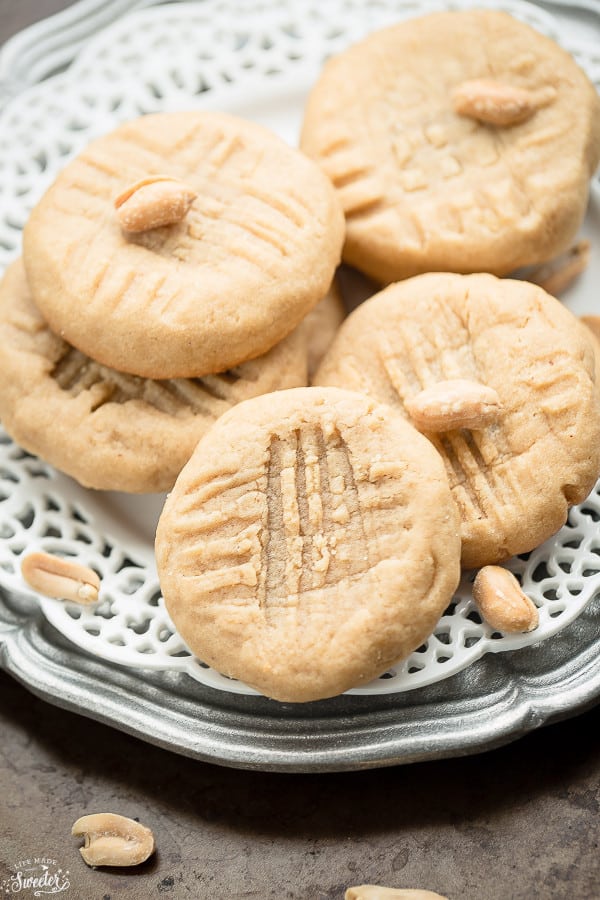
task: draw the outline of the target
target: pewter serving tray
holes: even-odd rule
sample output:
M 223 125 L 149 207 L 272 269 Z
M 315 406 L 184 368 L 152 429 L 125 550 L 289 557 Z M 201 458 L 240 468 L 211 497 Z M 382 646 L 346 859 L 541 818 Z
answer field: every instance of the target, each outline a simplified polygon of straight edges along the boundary
M 240 683 L 226 679 L 193 658 L 173 628 L 160 598 L 152 551 L 152 533 L 162 499 L 89 492 L 22 451 L 0 431 L 0 660 L 4 668 L 43 698 L 189 756 L 240 767 L 292 771 L 320 771 L 359 768 L 471 753 L 509 741 L 541 724 L 574 714 L 595 702 L 600 692 L 600 528 L 600 489 L 570 515 L 568 526 L 534 553 L 510 562 L 540 609 L 540 628 L 534 634 L 505 638 L 478 621 L 471 602 L 469 573 L 431 639 L 404 663 L 373 683 L 334 699 L 300 706 L 267 700 Z M 469 3 L 347 0 L 296 3 L 291 0 L 213 0 L 184 4 L 160 4 L 139 0 L 85 0 L 13 38 L 0 53 L 0 263 L 2 267 L 19 252 L 21 229 L 32 206 L 68 158 L 97 135 L 142 112 L 182 108 L 220 108 L 260 121 L 295 143 L 305 97 L 325 58 L 376 28 L 424 11 Z M 101 571 L 104 601 L 92 611 L 33 595 L 20 578 L 20 555 L 37 548 L 73 555 Z M 571 5 L 558 19 L 540 6 L 507 0 L 489 5 L 507 9 L 563 43 L 600 85 L 600 10 L 597 3 Z M 593 312 L 600 263 L 596 260 L 564 300 L 576 312 Z M 600 190 L 595 186 L 583 233 L 600 244 Z

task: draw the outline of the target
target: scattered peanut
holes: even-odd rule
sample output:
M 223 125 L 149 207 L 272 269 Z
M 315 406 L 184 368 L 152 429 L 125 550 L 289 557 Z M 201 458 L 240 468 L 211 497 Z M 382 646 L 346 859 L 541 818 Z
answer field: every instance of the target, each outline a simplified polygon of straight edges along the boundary
M 24 580 L 35 590 L 47 596 L 72 601 L 83 604 L 90 604 L 97 601 L 100 584 L 100 579 L 96 572 L 89 568 L 72 560 L 54 556 L 43 552 L 35 552 L 24 557 L 21 563 L 21 570 Z
M 347 889 L 345 895 L 345 900 L 447 900 L 447 898 L 437 893 L 425 890 L 413 889 L 398 889 L 390 888 L 374 885 L 360 885 L 362 886 L 352 887 Z
M 422 391 L 405 402 L 405 406 L 416 427 L 423 431 L 436 432 L 448 431 L 461 428 L 480 429 L 498 420 L 501 413 L 501 406 L 499 396 L 495 390 L 478 382 L 462 379 L 441 381 Z
M 567 289 L 588 266 L 590 253 L 590 243 L 586 240 L 581 240 L 570 248 L 567 252 L 548 262 L 529 270 L 525 279 L 538 285 L 551 295 L 557 296 Z
M 130 186 L 115 199 L 118 221 L 125 232 L 136 233 L 179 222 L 184 218 L 197 195 L 191 187 L 175 178 L 157 175 L 145 178 Z
M 495 630 L 505 633 L 519 633 L 533 631 L 539 624 L 538 610 L 531 600 L 524 594 L 515 575 L 500 566 L 485 566 L 478 572 L 473 585 L 473 597 L 484 620 Z
M 551 87 L 534 92 L 491 79 L 478 79 L 463 82 L 453 91 L 452 98 L 454 111 L 459 115 L 497 126 L 504 127 L 522 123 L 531 118 L 536 111 L 552 102 L 556 96 L 556 90 Z
M 72 832 L 74 836 L 84 837 L 84 846 L 79 849 L 86 864 L 93 867 L 102 866 L 134 866 L 145 862 L 155 850 L 154 838 L 151 830 L 130 818 L 110 813 L 100 813 L 81 817 L 73 825 Z

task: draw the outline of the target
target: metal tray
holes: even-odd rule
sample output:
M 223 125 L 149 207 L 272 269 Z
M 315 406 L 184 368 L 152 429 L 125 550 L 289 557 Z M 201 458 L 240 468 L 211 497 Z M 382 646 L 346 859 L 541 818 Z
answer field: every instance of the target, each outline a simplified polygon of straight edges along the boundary
M 98 720 L 183 755 L 236 767 L 297 772 L 357 769 L 474 753 L 506 743 L 545 723 L 565 718 L 590 707 L 600 697 L 600 599 L 595 597 L 580 616 L 549 642 L 500 655 L 488 655 L 445 681 L 408 692 L 366 696 L 349 694 L 330 700 L 301 705 L 283 704 L 257 696 L 226 692 L 201 683 L 182 673 L 128 668 L 98 658 L 78 648 L 50 624 L 39 605 L 16 592 L 0 589 L 0 665 L 35 693 L 50 702 Z M 85 70 L 88 42 L 96 34 L 96 47 L 111 46 L 111 21 L 129 10 L 155 5 L 157 9 L 136 12 L 136 34 L 146 15 L 164 16 L 166 29 L 176 7 L 234 36 L 242 68 L 252 61 L 245 84 L 207 92 L 207 105 L 223 105 L 224 96 L 230 109 L 268 119 L 271 112 L 264 113 L 265 96 L 272 96 L 274 114 L 291 136 L 296 128 L 304 84 L 312 80 L 323 57 L 359 36 L 366 26 L 379 27 L 382 16 L 412 15 L 443 4 L 402 0 L 382 0 L 377 14 L 366 1 L 334 0 L 324 12 L 320 3 L 308 1 L 299 12 L 292 0 L 260 3 L 263 26 L 281 29 L 287 15 L 308 29 L 320 19 L 319 38 L 309 42 L 299 29 L 306 57 L 298 80 L 298 69 L 276 76 L 264 94 L 264 77 L 273 58 L 267 46 L 252 48 L 251 56 L 244 42 L 244 16 L 232 18 L 243 0 L 215 0 L 175 7 L 136 0 L 87 0 L 17 36 L 0 53 L 0 98 L 7 98 L 16 122 L 20 100 L 32 102 L 25 85 L 43 81 L 50 94 L 57 86 L 46 76 L 68 65 L 76 50 L 83 48 L 79 71 Z M 600 7 L 594 2 L 560 7 L 560 23 L 548 18 L 547 23 L 575 53 L 580 53 L 592 65 L 600 65 L 591 37 L 600 34 Z M 77 110 L 86 121 L 81 139 L 110 127 L 95 97 L 88 110 Z M 344 12 L 348 27 L 326 37 L 326 17 L 342 22 Z M 597 202 L 586 227 L 594 240 L 599 232 Z M 516 0 L 493 4 L 530 14 L 531 7 Z M 42 166 L 36 182 L 41 194 L 53 166 Z M 91 80 L 106 77 L 97 55 Z M 68 67 L 59 77 L 64 86 L 75 78 Z M 77 141 L 69 134 L 72 150 Z

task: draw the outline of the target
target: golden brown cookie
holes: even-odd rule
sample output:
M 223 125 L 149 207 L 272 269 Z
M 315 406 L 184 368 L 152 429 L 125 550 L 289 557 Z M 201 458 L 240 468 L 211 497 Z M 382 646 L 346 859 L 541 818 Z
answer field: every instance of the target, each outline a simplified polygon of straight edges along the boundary
M 293 330 L 327 290 L 340 257 L 344 225 L 338 201 L 330 184 L 314 163 L 259 125 L 225 114 L 209 112 L 180 112 L 144 116 L 91 143 L 76 159 L 69 163 L 33 211 L 24 233 L 24 260 L 34 300 L 53 330 L 91 358 L 118 370 L 152 378 L 195 377 L 225 370 L 266 352 Z M 126 227 L 139 220 L 140 203 L 149 223 L 157 222 L 161 198 L 169 215 L 176 208 L 184 217 L 178 222 L 138 233 L 125 232 L 120 225 L 124 209 L 136 200 Z M 184 198 L 174 178 L 193 189 Z M 137 182 L 135 198 L 122 199 Z M 196 196 L 186 214 L 185 205 L 194 192 Z M 116 211 L 114 201 L 123 201 Z
M 338 283 L 335 279 L 326 295 L 313 309 L 304 320 L 307 331 L 308 351 L 308 375 L 310 379 L 318 367 L 346 315 L 344 304 Z
M 600 317 L 591 315 L 578 317 L 581 324 L 585 338 L 591 342 L 593 348 L 596 368 L 596 383 L 600 390 Z
M 156 551 L 160 582 L 167 607 L 180 634 L 195 654 L 222 673 L 242 680 L 268 696 L 291 702 L 325 698 L 366 682 L 415 649 L 430 634 L 458 583 L 460 547 L 458 519 L 441 461 L 429 443 L 392 410 L 358 394 L 334 389 L 308 388 L 280 392 L 242 403 L 219 419 L 199 444 L 168 498 L 157 529 Z
M 584 500 L 600 473 L 600 407 L 593 349 L 580 322 L 555 299 L 533 284 L 485 275 L 427 274 L 391 286 L 364 303 L 345 322 L 314 378 L 315 384 L 340 386 L 370 395 L 417 421 L 442 456 L 462 520 L 463 566 L 474 567 L 498 562 L 536 547 L 564 524 L 569 506 Z
M 21 260 L 9 267 L 0 286 L 0 418 L 15 441 L 89 487 L 136 492 L 155 492 L 169 490 L 200 438 L 220 415 L 241 400 L 279 388 L 306 385 L 306 336 L 300 328 L 265 355 L 226 372 L 195 379 L 155 381 L 117 372 L 93 361 L 52 333 L 32 302 Z
M 344 259 L 382 283 L 429 271 L 506 273 L 523 266 L 547 260 L 567 248 L 584 216 L 589 180 L 600 159 L 600 103 L 593 85 L 573 60 L 559 45 L 503 12 L 488 9 L 434 13 L 377 32 L 327 63 L 307 103 L 301 146 L 333 180 L 346 213 L 347 231 Z

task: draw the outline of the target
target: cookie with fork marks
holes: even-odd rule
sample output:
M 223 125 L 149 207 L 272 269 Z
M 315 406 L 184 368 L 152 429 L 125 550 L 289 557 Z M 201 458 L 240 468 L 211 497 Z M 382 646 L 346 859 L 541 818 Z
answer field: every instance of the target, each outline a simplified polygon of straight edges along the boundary
M 307 334 L 302 325 L 265 355 L 222 373 L 194 379 L 153 380 L 125 374 L 99 364 L 50 331 L 32 300 L 20 259 L 8 268 L 0 287 L 0 418 L 16 442 L 91 488 L 132 492 L 156 492 L 169 490 L 200 439 L 218 417 L 236 403 L 253 396 L 280 388 L 306 385 L 307 376 Z
M 436 13 L 402 22 L 377 32 L 328 61 L 307 102 L 301 145 L 332 179 L 344 208 L 348 227 L 343 259 L 383 284 L 425 272 L 489 272 L 499 275 L 553 258 L 568 248 L 584 216 L 590 180 L 600 159 L 600 102 L 594 85 L 566 51 L 555 42 L 502 11 L 476 9 Z
M 293 330 L 316 303 L 325 296 L 340 258 L 344 229 L 343 215 L 331 184 L 316 164 L 259 125 L 224 113 L 194 111 L 147 115 L 122 125 L 92 143 L 62 171 L 31 214 L 24 233 L 23 256 L 34 301 L 53 330 L 90 358 L 119 371 L 154 379 L 198 377 L 223 371 L 266 353 Z
M 600 473 L 600 404 L 592 339 L 577 319 L 561 303 L 534 284 L 482 274 L 425 274 L 390 286 L 358 307 L 342 325 L 312 383 L 357 390 L 391 405 L 427 435 L 442 456 L 462 521 L 463 563 L 467 568 L 496 563 L 536 547 L 564 525 L 569 507 L 586 499 Z
M 450 600 L 459 578 L 460 540 L 458 518 L 441 460 L 427 440 L 388 407 L 355 393 L 331 388 L 308 388 L 283 391 L 246 401 L 224 415 L 202 439 L 167 500 L 157 528 L 156 549 L 159 577 L 167 608 L 181 636 L 197 656 L 223 674 L 240 679 L 267 696 L 297 703 L 329 697 L 371 680 L 418 647 L 431 632 Z

